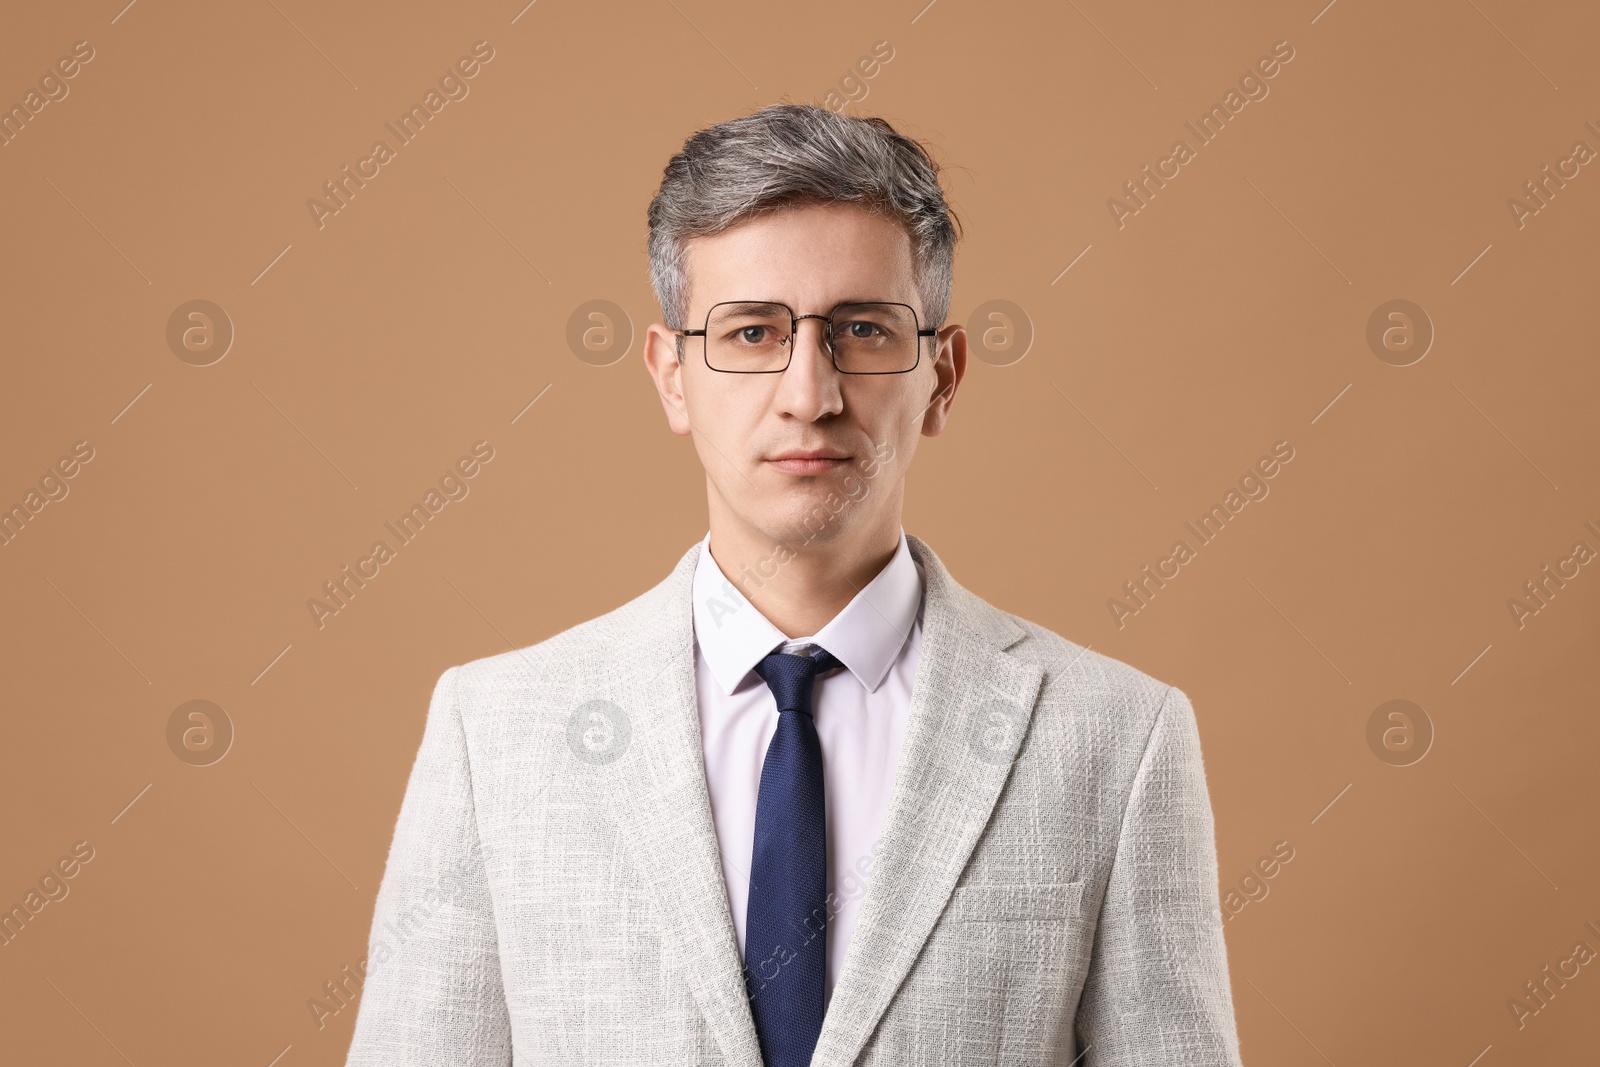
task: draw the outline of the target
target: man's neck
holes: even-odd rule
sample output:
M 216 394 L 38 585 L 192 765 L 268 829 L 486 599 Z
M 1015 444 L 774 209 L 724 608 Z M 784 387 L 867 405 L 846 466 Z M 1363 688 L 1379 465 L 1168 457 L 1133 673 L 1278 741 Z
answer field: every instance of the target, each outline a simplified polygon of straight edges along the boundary
M 712 558 L 722 573 L 780 632 L 790 639 L 816 634 L 886 567 L 898 549 L 902 526 L 897 516 L 885 526 L 852 530 L 833 540 L 796 540 L 783 545 L 739 522 L 712 523 L 709 542 Z

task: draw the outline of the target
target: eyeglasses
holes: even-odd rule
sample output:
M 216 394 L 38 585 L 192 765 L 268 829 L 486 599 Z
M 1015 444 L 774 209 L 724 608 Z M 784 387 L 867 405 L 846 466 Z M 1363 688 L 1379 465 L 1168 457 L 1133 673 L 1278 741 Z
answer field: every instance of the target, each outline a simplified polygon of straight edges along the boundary
M 672 331 L 680 336 L 703 337 L 704 359 L 711 370 L 727 373 L 778 373 L 787 369 L 794 350 L 793 340 L 800 320 L 814 318 L 824 322 L 824 343 L 838 372 L 848 374 L 893 374 L 910 372 L 920 363 L 920 337 L 937 336 L 937 328 L 919 328 L 915 310 L 904 303 L 868 302 L 839 304 L 829 315 L 797 315 L 786 305 L 778 302 L 732 301 L 717 303 L 708 312 L 704 329 Z

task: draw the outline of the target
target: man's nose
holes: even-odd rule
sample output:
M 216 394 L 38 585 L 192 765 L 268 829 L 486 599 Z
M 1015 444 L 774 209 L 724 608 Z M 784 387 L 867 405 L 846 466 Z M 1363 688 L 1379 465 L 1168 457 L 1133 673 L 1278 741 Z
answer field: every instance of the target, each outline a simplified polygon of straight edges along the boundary
M 827 344 L 826 323 L 818 319 L 803 319 L 798 322 L 791 343 L 793 349 L 788 367 L 781 376 L 781 403 L 795 415 L 812 420 L 824 413 L 843 409 L 838 382 L 838 375 Z
M 832 358 L 828 343 L 827 324 L 824 320 L 814 318 L 799 319 L 795 326 L 795 332 L 791 340 L 793 348 L 791 366 L 795 360 L 804 360 L 816 363 L 820 354 L 820 362 L 832 368 Z

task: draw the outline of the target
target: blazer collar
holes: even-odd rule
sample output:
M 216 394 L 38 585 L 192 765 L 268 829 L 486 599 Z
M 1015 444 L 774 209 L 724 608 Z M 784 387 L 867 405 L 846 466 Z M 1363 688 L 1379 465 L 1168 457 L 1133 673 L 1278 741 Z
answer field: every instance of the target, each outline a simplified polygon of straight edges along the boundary
M 909 533 L 904 542 L 925 576 L 923 635 L 910 712 L 878 855 L 812 1062 L 815 1067 L 843 1067 L 854 1062 L 910 969 L 984 829 L 1033 712 L 1043 670 L 1005 653 L 1027 633 L 1015 620 L 956 583 L 927 544 Z M 630 738 L 622 755 L 606 765 L 601 785 L 621 827 L 624 846 L 657 906 L 666 962 L 681 973 L 730 1067 L 760 1067 L 761 1059 L 720 862 L 706 781 L 696 697 L 693 583 L 703 541 L 690 548 L 663 582 L 599 621 L 603 639 L 589 676 L 593 692 L 620 707 Z

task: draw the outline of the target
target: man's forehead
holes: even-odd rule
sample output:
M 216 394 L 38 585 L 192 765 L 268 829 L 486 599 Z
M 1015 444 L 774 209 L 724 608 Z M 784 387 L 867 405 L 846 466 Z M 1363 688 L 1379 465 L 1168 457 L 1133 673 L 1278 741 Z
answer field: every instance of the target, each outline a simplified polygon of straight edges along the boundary
M 782 301 L 796 308 L 866 299 L 904 299 L 915 295 L 909 234 L 892 216 L 874 214 L 855 204 L 810 205 L 743 220 L 718 234 L 686 241 L 684 263 L 690 286 L 691 305 L 700 311 L 726 298 Z

